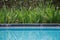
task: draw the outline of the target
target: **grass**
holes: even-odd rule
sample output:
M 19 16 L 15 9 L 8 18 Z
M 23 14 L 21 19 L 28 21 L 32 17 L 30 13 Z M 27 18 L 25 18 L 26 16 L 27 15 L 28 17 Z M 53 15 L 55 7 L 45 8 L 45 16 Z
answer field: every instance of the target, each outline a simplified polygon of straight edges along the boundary
M 28 10 L 25 8 L 18 9 L 14 8 L 9 9 L 5 7 L 3 7 L 0 11 L 0 23 L 60 23 L 60 10 L 55 10 L 54 6 L 52 4 L 51 8 L 50 5 L 45 6 L 41 5 L 40 6 L 33 9 L 28 9 Z

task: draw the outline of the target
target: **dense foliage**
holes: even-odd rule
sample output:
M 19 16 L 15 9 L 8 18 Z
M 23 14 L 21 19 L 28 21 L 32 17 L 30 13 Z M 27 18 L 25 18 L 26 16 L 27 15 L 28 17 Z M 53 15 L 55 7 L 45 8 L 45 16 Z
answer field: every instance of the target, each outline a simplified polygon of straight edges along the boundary
M 29 8 L 30 7 L 34 7 L 38 6 L 39 0 L 1 0 L 0 3 L 0 8 L 4 6 L 6 6 L 7 8 L 11 8 L 18 7 L 16 8 L 24 7 Z
M 50 0 L 0 0 L 0 23 L 60 23 L 60 13 L 59 5 L 58 2 L 59 4 L 58 0 L 57 2 L 53 0 L 54 1 Z M 55 4 L 56 4 L 56 5 L 55 6 Z M 58 8 L 57 9 L 57 7 L 58 7 Z

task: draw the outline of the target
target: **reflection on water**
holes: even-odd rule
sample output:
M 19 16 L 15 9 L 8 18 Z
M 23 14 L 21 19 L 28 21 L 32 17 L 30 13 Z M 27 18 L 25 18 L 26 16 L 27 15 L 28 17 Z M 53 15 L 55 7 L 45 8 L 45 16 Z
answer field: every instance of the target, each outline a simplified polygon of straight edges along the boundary
M 0 31 L 0 40 L 60 40 L 60 31 L 50 31 L 46 30 L 48 31 Z

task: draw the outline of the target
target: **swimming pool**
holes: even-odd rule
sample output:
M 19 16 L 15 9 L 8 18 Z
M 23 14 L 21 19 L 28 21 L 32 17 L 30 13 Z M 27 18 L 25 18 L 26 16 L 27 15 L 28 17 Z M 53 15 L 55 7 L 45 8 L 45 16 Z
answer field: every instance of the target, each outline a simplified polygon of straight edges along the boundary
M 57 27 L 1 27 L 0 30 L 0 40 L 60 40 L 60 28 L 59 27 L 55 28 Z

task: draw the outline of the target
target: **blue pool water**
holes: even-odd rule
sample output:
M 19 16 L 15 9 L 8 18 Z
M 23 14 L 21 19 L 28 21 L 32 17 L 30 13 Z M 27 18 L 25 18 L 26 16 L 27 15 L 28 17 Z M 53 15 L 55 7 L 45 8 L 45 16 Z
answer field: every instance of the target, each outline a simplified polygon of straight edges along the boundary
M 58 28 L 0 28 L 0 40 L 60 40 L 60 29 Z

